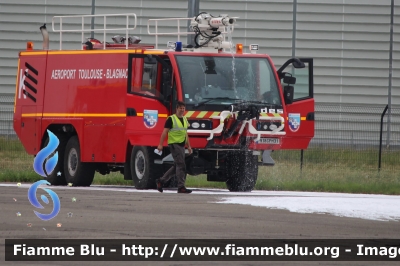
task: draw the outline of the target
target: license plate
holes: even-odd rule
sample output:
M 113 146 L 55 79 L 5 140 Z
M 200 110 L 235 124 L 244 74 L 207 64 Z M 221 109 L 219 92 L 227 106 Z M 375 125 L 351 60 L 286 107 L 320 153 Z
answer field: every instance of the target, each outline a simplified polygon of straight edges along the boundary
M 257 142 L 260 144 L 280 144 L 280 139 L 276 138 L 259 138 L 261 139 Z

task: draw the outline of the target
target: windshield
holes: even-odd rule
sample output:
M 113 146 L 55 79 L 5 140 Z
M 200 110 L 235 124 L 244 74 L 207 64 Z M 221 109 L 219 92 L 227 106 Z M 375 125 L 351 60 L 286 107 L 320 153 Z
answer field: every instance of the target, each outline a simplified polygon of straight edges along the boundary
M 182 86 L 184 99 L 187 104 L 201 105 L 206 104 L 216 104 L 220 105 L 229 104 L 240 101 L 255 101 L 280 106 L 281 102 L 275 77 L 269 62 L 266 58 L 242 58 L 224 57 L 218 56 L 214 57 L 177 55 L 176 58 L 178 64 Z

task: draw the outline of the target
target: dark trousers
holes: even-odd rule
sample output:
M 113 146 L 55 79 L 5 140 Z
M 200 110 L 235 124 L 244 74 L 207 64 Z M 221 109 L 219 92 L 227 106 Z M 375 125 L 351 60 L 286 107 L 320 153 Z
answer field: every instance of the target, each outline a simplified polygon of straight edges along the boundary
M 178 185 L 178 189 L 185 186 L 186 173 L 185 158 L 185 147 L 177 144 L 169 144 L 170 151 L 174 160 L 174 165 L 160 178 L 160 182 L 165 183 L 169 180 L 175 175 L 176 175 Z

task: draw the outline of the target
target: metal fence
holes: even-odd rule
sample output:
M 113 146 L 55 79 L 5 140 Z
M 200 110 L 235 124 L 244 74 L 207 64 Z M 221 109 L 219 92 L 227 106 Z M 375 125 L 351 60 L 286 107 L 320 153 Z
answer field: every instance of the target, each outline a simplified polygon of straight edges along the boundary
M 382 114 L 386 106 L 349 106 L 316 104 L 315 117 L 315 135 L 306 151 L 284 151 L 274 152 L 272 156 L 276 162 L 283 161 L 310 167 L 311 166 L 331 165 L 339 167 L 344 164 L 377 172 L 379 165 L 383 169 L 399 169 L 400 163 L 400 107 L 392 108 L 390 114 L 386 113 L 381 123 Z M 6 156 L 13 158 L 17 157 L 22 164 L 26 160 L 31 167 L 32 157 L 25 153 L 13 129 L 13 106 L 9 104 L 12 100 L 0 96 L 0 103 L 7 103 L 0 106 L 0 170 L 6 168 L 9 162 Z M 382 135 L 382 147 L 380 156 L 380 139 Z
M 377 106 L 348 106 L 321 105 L 316 105 L 315 115 L 316 119 L 315 137 L 312 141 L 312 145 L 324 145 L 347 148 L 360 149 L 367 149 L 379 146 L 380 141 L 381 121 L 382 115 L 386 106 L 385 105 Z M 388 148 L 399 149 L 400 145 L 400 108 L 392 108 L 390 118 L 388 113 L 385 114 L 382 125 L 383 133 L 383 142 Z M 390 126 L 388 122 L 390 120 Z
M 8 139 L 11 138 L 16 138 L 15 131 L 14 133 L 13 126 L 13 108 L 14 98 L 8 95 L 6 96 L 0 94 L 0 137 Z
M 343 166 L 366 170 L 377 171 L 381 169 L 392 170 L 399 170 L 400 162 L 400 107 L 391 108 L 390 117 L 388 113 L 383 115 L 386 106 L 382 105 L 378 106 L 346 105 L 316 104 L 315 111 L 315 135 L 310 144 L 307 150 L 288 152 L 282 151 L 275 157 L 276 161 L 285 160 L 298 163 L 300 167 L 304 166 L 313 167 L 322 167 L 326 166 L 343 167 Z

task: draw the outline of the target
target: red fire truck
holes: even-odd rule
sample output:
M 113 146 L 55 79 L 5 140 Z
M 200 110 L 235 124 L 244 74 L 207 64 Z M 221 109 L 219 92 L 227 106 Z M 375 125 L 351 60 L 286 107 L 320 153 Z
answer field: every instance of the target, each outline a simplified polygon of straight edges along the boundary
M 274 163 L 269 155 L 271 151 L 282 149 L 306 149 L 314 134 L 313 62 L 310 58 L 291 58 L 277 70 L 268 54 L 258 54 L 258 44 L 245 47 L 241 44 L 234 45 L 229 41 L 236 19 L 226 15 L 214 16 L 203 12 L 190 20 L 190 32 L 180 32 L 179 22 L 187 23 L 187 18 L 153 19 L 148 21 L 148 33 L 156 38 L 174 38 L 163 50 L 153 45 L 141 44 L 139 37 L 129 37 L 129 32 L 136 28 L 136 14 L 121 14 L 126 17 L 125 35 L 116 35 L 110 40 L 84 39 L 85 28 L 71 29 L 61 24 L 69 18 L 84 19 L 91 16 L 53 17 L 53 32 L 60 32 L 60 50 L 50 50 L 48 46 L 49 40 L 45 25 L 41 27 L 44 38 L 43 49 L 34 51 L 32 42 L 27 44 L 27 50 L 21 51 L 19 57 L 14 114 L 14 129 L 26 150 L 30 155 L 36 155 L 49 141 L 48 130 L 59 138 L 57 166 L 46 178 L 53 186 L 71 183 L 75 186 L 91 186 L 96 170 L 103 175 L 118 170 L 139 189 L 155 188 L 155 179 L 160 177 L 173 162 L 165 141 L 162 156 L 154 153 L 167 117 L 175 112 L 177 100 L 186 102 L 186 116 L 190 125 L 188 131 L 193 152 L 187 159 L 187 174 L 194 175 L 207 174 L 207 180 L 225 182 L 229 191 L 251 191 L 255 186 L 259 165 L 270 165 Z M 82 39 L 77 50 L 62 50 L 63 32 L 82 31 Z M 177 32 L 162 32 L 160 25 L 173 21 L 178 22 Z M 194 45 L 183 45 L 179 38 L 187 34 L 194 35 Z M 102 33 L 115 30 L 105 26 Z M 94 15 L 106 18 L 118 15 Z M 128 24 L 134 17 L 134 28 Z

